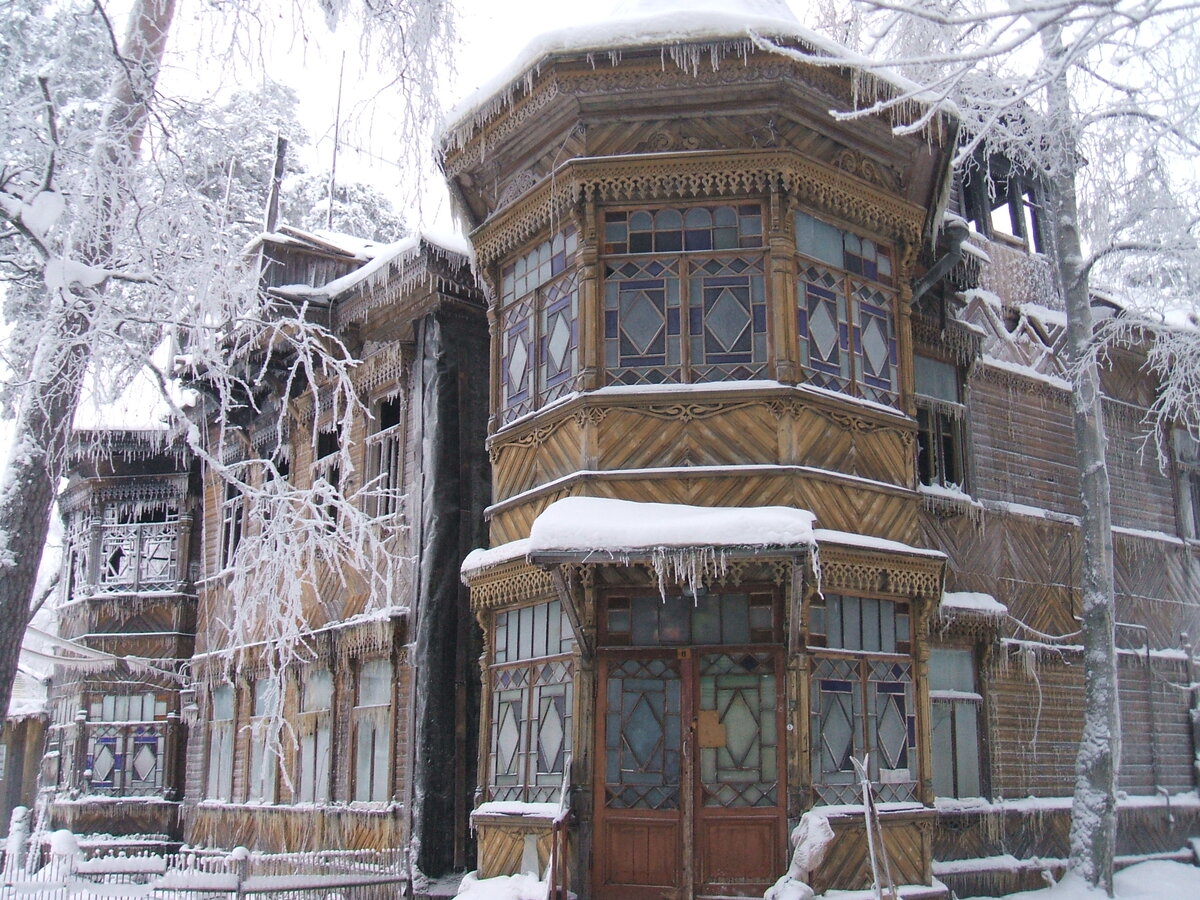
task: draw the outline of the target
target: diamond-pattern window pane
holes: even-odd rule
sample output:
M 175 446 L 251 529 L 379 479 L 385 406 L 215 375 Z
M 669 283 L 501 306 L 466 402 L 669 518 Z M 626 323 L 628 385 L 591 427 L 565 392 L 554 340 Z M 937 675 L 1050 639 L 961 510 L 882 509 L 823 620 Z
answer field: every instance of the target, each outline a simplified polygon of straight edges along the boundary
M 873 319 L 863 325 L 863 335 L 862 340 L 864 356 L 871 372 L 876 375 L 885 372 L 888 365 L 889 349 L 887 337 L 884 331 L 884 325 L 879 319 Z
M 622 295 L 620 306 L 622 330 L 629 343 L 641 354 L 646 354 L 660 333 L 665 322 L 665 316 L 661 306 L 661 297 L 653 299 L 643 290 Z
M 109 782 L 115 767 L 115 756 L 108 743 L 99 743 L 95 748 L 92 766 L 92 781 Z
M 726 287 L 721 289 L 717 297 L 708 308 L 706 319 L 707 330 L 719 343 L 721 350 L 733 351 L 739 340 L 749 329 L 751 322 L 751 316 L 747 300 L 744 296 L 740 296 L 732 288 Z
M 142 781 L 150 780 L 154 776 L 157 765 L 156 747 L 143 743 L 134 755 L 133 766 L 133 771 L 136 778 Z
M 815 349 L 822 360 L 833 360 L 837 346 L 838 336 L 838 328 L 832 309 L 832 304 L 825 302 L 818 302 L 809 319 L 809 333 Z

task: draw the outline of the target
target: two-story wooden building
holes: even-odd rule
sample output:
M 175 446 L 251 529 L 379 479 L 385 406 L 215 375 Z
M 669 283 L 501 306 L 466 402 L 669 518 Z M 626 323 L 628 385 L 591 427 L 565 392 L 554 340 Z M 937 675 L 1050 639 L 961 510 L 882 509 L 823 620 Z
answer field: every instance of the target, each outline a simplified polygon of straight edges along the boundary
M 1061 868 L 1082 693 L 1077 643 L 1078 509 L 1059 313 L 1037 245 L 1035 187 L 1016 173 L 996 174 L 997 192 L 953 179 L 956 121 L 941 113 L 910 129 L 925 111 L 918 95 L 890 115 L 843 120 L 830 115 L 909 90 L 898 78 L 811 62 L 829 48 L 780 9 L 776 19 L 709 12 L 651 14 L 545 37 L 460 113 L 445 135 L 443 166 L 470 232 L 489 302 L 491 377 L 489 550 L 471 555 L 462 569 L 485 636 L 478 826 L 481 876 L 519 870 L 535 849 L 559 882 L 592 899 L 758 896 L 787 869 L 789 827 L 813 807 L 830 815 L 837 837 L 812 887 L 863 888 L 871 879 L 855 759 L 864 759 L 884 808 L 884 841 L 897 882 L 998 891 Z M 1134 453 L 1150 388 L 1133 359 L 1117 358 L 1107 380 L 1118 527 L 1122 637 L 1127 711 L 1126 790 L 1146 796 L 1193 788 L 1187 634 L 1196 628 L 1197 555 L 1171 479 Z M 1194 798 L 1168 816 L 1159 800 L 1138 805 L 1122 853 L 1183 848 L 1196 819 Z M 926 285 L 920 277 L 947 253 L 950 279 Z M 1023 806 L 982 799 L 1055 797 Z M 986 862 L 1011 852 L 1026 863 Z

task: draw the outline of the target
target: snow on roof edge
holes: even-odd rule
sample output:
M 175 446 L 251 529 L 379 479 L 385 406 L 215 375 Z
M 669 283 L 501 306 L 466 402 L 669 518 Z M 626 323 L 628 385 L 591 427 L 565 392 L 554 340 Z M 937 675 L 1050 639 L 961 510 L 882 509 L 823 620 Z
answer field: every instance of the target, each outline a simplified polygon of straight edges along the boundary
M 462 99 L 444 116 L 440 131 L 440 144 L 461 149 L 485 123 L 514 102 L 519 91 L 530 92 L 544 64 L 555 57 L 585 54 L 595 66 L 595 54 L 607 54 L 611 65 L 618 66 L 622 51 L 662 47 L 664 67 L 668 56 L 681 68 L 698 72 L 701 58 L 706 56 L 715 71 L 725 56 L 736 55 L 744 59 L 755 49 L 770 51 L 763 39 L 785 39 L 801 43 L 811 55 L 832 57 L 848 67 L 858 67 L 866 77 L 913 96 L 914 102 L 939 103 L 946 112 L 957 113 L 948 103 L 929 97 L 918 99 L 925 93 L 918 84 L 862 55 L 852 51 L 795 21 L 762 15 L 731 13 L 707 9 L 694 11 L 686 25 L 680 25 L 680 11 L 640 15 L 554 30 L 534 37 L 510 63 Z M 682 49 L 690 45 L 696 48 L 691 53 Z

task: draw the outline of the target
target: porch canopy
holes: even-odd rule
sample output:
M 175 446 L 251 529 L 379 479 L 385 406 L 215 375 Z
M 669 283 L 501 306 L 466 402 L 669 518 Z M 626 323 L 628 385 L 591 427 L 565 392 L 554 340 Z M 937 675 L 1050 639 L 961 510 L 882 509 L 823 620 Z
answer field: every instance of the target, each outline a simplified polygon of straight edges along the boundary
M 475 550 L 463 561 L 461 573 L 467 580 L 493 566 L 523 558 L 533 563 L 561 559 L 592 563 L 648 560 L 662 581 L 667 578 L 695 584 L 702 575 L 723 568 L 726 556 L 808 552 L 816 546 L 815 515 L 808 510 L 779 506 L 749 507 L 705 507 L 589 497 L 568 497 L 552 503 L 533 521 L 529 538 L 513 541 L 489 550 Z

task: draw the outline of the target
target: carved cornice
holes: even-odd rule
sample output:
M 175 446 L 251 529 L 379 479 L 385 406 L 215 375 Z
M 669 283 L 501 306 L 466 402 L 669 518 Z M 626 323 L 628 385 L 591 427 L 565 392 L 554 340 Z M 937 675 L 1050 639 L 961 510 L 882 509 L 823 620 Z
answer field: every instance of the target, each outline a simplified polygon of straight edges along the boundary
M 940 557 L 920 557 L 906 556 L 900 550 L 895 553 L 850 551 L 844 548 L 822 545 L 820 549 L 820 580 L 822 589 L 891 594 L 914 598 L 921 597 L 932 599 L 940 597 L 944 560 Z
M 1049 382 L 1033 369 L 1029 376 L 999 366 L 981 365 L 974 368 L 973 377 L 1001 385 L 1028 394 L 1041 397 L 1059 403 L 1067 403 L 1071 392 L 1068 388 Z M 1060 376 L 1049 376 L 1056 378 Z
M 473 611 L 502 607 L 539 599 L 557 597 L 551 573 L 529 564 L 523 559 L 516 559 L 490 568 L 470 580 L 470 603 Z
M 576 203 L 586 200 L 640 202 L 760 194 L 782 187 L 807 204 L 900 243 L 902 255 L 917 245 L 925 210 L 831 166 L 810 160 L 789 149 L 768 150 L 704 151 L 679 155 L 646 154 L 568 161 L 519 200 L 479 227 L 472 236 L 479 265 L 486 266 L 531 240 L 552 221 L 567 214 Z

